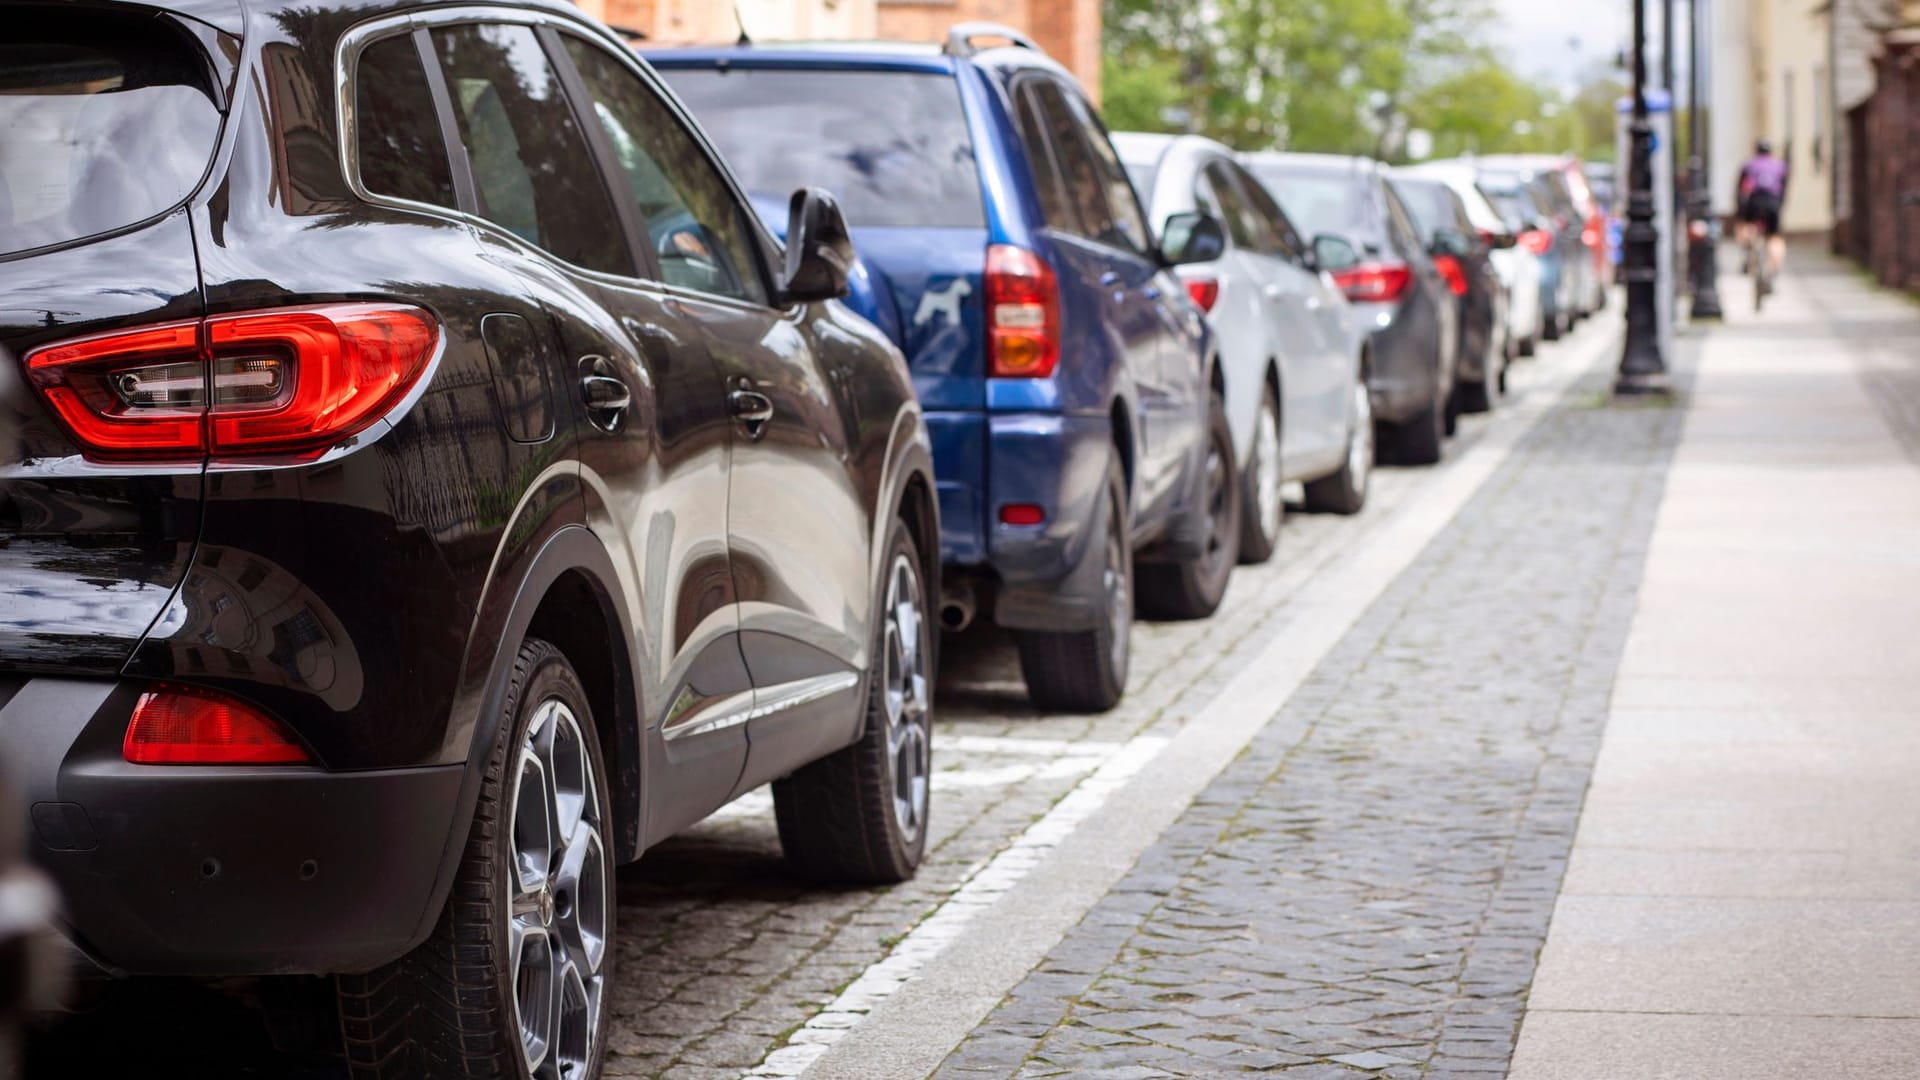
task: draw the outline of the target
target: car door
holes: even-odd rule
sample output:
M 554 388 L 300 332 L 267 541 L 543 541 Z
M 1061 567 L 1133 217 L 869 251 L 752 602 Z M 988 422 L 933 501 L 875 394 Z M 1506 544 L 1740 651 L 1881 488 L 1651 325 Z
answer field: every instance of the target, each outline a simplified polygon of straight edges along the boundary
M 1282 460 L 1289 471 L 1297 466 L 1303 452 L 1310 452 L 1317 437 L 1314 428 L 1314 383 L 1320 348 L 1306 309 L 1307 291 L 1278 253 L 1278 240 L 1265 220 L 1255 209 L 1230 160 L 1218 157 L 1202 168 L 1195 196 L 1207 199 L 1228 230 L 1235 258 L 1257 295 L 1257 306 L 1266 346 L 1280 368 Z
M 561 40 L 603 136 L 601 142 L 666 292 L 720 373 L 729 415 L 731 466 L 724 499 L 733 590 L 738 604 L 741 652 L 754 686 L 754 707 L 747 721 L 748 765 L 738 787 L 753 787 L 843 745 L 855 732 L 859 675 L 867 666 L 872 602 L 869 562 L 871 515 L 862 499 L 846 383 L 851 371 L 812 347 L 810 311 L 804 306 L 775 307 L 770 301 L 769 240 L 758 230 L 750 207 L 666 93 L 639 65 L 584 37 L 562 33 Z
M 479 215 L 498 228 L 482 228 L 483 258 L 512 267 L 544 309 L 524 312 L 529 324 L 546 318 L 557 331 L 571 420 L 580 427 L 579 465 L 588 525 L 612 554 L 642 670 L 637 671 L 650 770 L 643 788 L 650 840 L 696 820 L 721 804 L 744 769 L 751 686 L 740 652 L 737 604 L 728 551 L 724 493 L 730 466 L 730 442 L 722 381 L 694 327 L 657 283 L 650 281 L 651 263 L 632 242 L 625 213 L 611 196 L 592 146 L 598 132 L 570 105 L 552 29 L 503 21 L 435 27 L 430 33 L 469 168 Z
M 1286 214 L 1258 180 L 1236 163 L 1230 163 L 1233 175 L 1261 226 L 1265 254 L 1290 295 L 1297 298 L 1298 337 L 1306 358 L 1299 385 L 1303 400 L 1302 449 L 1309 460 L 1346 451 L 1356 354 L 1344 299 L 1328 277 L 1310 266 L 1307 245 Z
M 1063 280 L 1062 305 L 1079 304 L 1078 312 L 1069 307 L 1068 335 L 1103 335 L 1120 370 L 1117 382 L 1132 389 L 1141 433 L 1136 455 L 1136 525 L 1152 526 L 1177 493 L 1196 433 L 1194 376 L 1169 369 L 1167 350 L 1168 329 L 1161 315 L 1163 290 L 1170 287 L 1158 274 L 1158 264 L 1146 255 L 1146 227 L 1131 185 L 1105 137 L 1076 93 L 1051 76 L 1033 75 L 1017 83 L 1075 220 L 1065 224 L 1051 221 L 1061 277 L 1074 283 L 1070 291 Z M 1102 162 L 1095 140 L 1111 159 L 1118 183 Z

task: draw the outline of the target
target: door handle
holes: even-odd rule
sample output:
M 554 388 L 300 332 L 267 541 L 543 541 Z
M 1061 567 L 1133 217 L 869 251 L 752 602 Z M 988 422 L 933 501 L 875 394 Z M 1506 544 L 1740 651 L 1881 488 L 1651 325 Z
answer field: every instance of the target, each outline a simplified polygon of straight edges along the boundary
M 620 426 L 632 401 L 632 394 L 626 383 L 612 375 L 593 373 L 583 377 L 580 384 L 583 401 L 592 423 L 603 431 L 612 432 Z
M 1264 294 L 1271 299 L 1277 299 L 1283 295 L 1284 290 L 1279 284 L 1269 284 L 1264 287 Z
M 1149 284 L 1143 289 L 1143 295 L 1149 300 L 1157 300 L 1161 298 L 1162 294 L 1161 290 L 1155 285 Z
M 765 425 L 774 415 L 774 405 L 769 397 L 756 391 L 740 389 L 731 392 L 728 397 L 730 414 L 745 425 L 750 437 L 757 439 L 763 433 Z
M 1099 284 L 1105 287 L 1110 287 L 1118 284 L 1120 280 L 1120 275 L 1115 271 L 1110 270 L 1103 273 L 1099 279 Z

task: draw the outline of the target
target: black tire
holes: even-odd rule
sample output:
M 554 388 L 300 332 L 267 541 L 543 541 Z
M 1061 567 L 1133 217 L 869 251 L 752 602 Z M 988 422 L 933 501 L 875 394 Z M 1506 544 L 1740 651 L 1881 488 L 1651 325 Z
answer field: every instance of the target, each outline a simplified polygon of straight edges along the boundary
M 1517 351 L 1518 356 L 1525 358 L 1535 356 L 1537 352 L 1537 341 L 1535 337 L 1530 335 L 1520 341 Z
M 872 666 L 866 684 L 864 728 L 857 742 L 801 768 L 771 785 L 779 836 L 786 859 L 797 871 L 817 879 L 859 884 L 891 884 L 911 879 L 923 859 L 927 841 L 933 705 L 935 616 L 928 606 L 929 594 L 917 545 L 903 521 L 893 522 L 877 596 Z
M 1044 710 L 1083 713 L 1102 713 L 1117 704 L 1123 695 L 1129 663 L 1134 586 L 1130 518 L 1125 479 L 1117 455 L 1109 463 L 1106 482 L 1105 527 L 1100 537 L 1105 563 L 1103 570 L 1104 587 L 1095 628 L 1076 632 L 1021 631 L 1016 638 L 1023 674 L 1033 705 Z
M 1559 340 L 1563 333 L 1563 320 L 1561 315 L 1556 313 L 1545 321 L 1541 335 L 1544 340 L 1550 342 Z
M 1501 382 L 1504 378 L 1504 364 L 1499 372 L 1488 372 L 1480 382 L 1462 381 L 1456 386 L 1456 413 L 1476 414 L 1492 412 L 1499 399 Z M 1452 434 L 1451 426 L 1448 433 Z
M 1159 620 L 1184 620 L 1206 618 L 1218 609 L 1237 561 L 1240 536 L 1241 488 L 1235 467 L 1232 439 L 1221 396 L 1213 394 L 1209 412 L 1208 443 L 1202 493 L 1208 521 L 1205 553 L 1198 559 L 1143 564 L 1138 570 L 1138 609 L 1144 617 Z
M 1272 384 L 1264 387 L 1250 454 L 1242 469 L 1242 512 L 1238 559 L 1242 565 L 1257 565 L 1269 561 L 1277 550 L 1284 514 L 1280 491 L 1283 464 L 1279 452 L 1282 433 L 1279 401 Z M 1272 499 L 1272 503 L 1262 506 L 1262 496 Z M 1272 441 L 1264 446 L 1262 436 L 1266 436 Z
M 1355 514 L 1364 508 L 1370 485 L 1370 476 L 1375 454 L 1375 430 L 1366 380 L 1363 376 L 1357 384 L 1350 419 L 1348 453 L 1340 471 L 1305 485 L 1305 505 L 1309 510 L 1347 515 Z
M 1403 423 L 1394 425 L 1390 431 L 1390 444 L 1395 462 L 1406 465 L 1431 465 L 1441 461 L 1444 440 L 1448 424 L 1448 405 L 1444 398 L 1437 396 L 1421 413 Z
M 509 921 L 543 920 L 551 945 L 567 945 L 567 913 L 588 916 L 590 895 L 598 892 L 602 930 L 598 992 L 589 999 L 600 1014 L 587 1028 L 584 1054 L 568 1054 L 572 1067 L 562 1075 L 594 1080 L 602 1073 L 610 1027 L 609 998 L 613 984 L 613 866 L 607 840 L 614 828 L 606 770 L 586 693 L 565 655 L 548 643 L 530 638 L 520 649 L 510 675 L 505 705 L 486 765 L 464 853 L 448 901 L 430 937 L 413 952 L 367 975 L 339 976 L 335 985 L 349 1074 L 358 1080 L 434 1077 L 464 1080 L 526 1080 L 530 1075 L 520 1021 Z M 526 798 L 546 800 L 541 814 L 564 814 L 556 794 L 565 784 L 546 785 L 576 763 L 590 770 L 578 799 L 575 835 L 583 824 L 596 834 L 600 889 L 589 890 L 587 874 L 575 874 L 576 893 L 560 887 L 573 851 L 553 851 L 538 895 L 519 892 L 535 859 L 524 860 L 517 828 L 524 776 L 522 749 L 538 740 L 530 731 L 537 717 L 553 749 Z M 558 1028 L 550 1032 L 549 1056 L 571 1040 Z M 547 705 L 558 701 L 572 717 L 569 726 Z M 529 906 L 516 911 L 516 893 Z

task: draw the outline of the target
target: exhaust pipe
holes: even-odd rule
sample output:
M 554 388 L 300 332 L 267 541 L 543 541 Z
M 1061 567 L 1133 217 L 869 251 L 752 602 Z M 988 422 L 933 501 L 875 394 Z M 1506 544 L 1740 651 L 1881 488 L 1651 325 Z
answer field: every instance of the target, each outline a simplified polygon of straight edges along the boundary
M 965 630 L 973 621 L 976 610 L 974 591 L 971 585 L 966 583 L 956 583 L 945 590 L 940 610 L 940 621 L 944 630 L 955 633 Z

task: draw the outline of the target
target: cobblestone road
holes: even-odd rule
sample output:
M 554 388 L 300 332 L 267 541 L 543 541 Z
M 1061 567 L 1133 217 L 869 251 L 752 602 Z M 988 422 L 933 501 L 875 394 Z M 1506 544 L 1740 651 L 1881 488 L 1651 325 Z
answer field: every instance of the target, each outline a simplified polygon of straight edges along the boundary
M 1596 372 L 1533 433 L 1409 570 L 1378 600 L 1270 725 L 939 1071 L 939 1077 L 1208 1075 L 1273 1070 L 1292 1078 L 1502 1076 L 1592 764 L 1681 410 L 1606 405 L 1607 373 Z
M 1280 554 L 1269 566 L 1239 570 L 1221 614 L 1201 622 L 1136 625 L 1130 692 L 1120 708 L 1096 718 L 1038 714 L 1028 709 L 1011 646 L 990 634 L 969 634 L 944 652 L 936 749 L 936 799 L 928 859 L 916 881 L 891 889 L 827 891 L 797 880 L 782 864 L 768 799 L 752 795 L 620 872 L 612 1077 L 733 1078 L 759 1066 L 991 860 L 1136 738 L 1177 732 L 1283 628 L 1287 600 L 1382 529 L 1487 435 L 1488 421 L 1470 416 L 1438 469 L 1380 470 L 1367 512 L 1357 518 L 1291 514 Z M 1265 902 L 1271 916 L 1327 920 L 1327 944 L 1358 977 L 1361 949 L 1332 937 L 1341 906 L 1384 901 L 1377 917 L 1417 947 L 1416 926 L 1436 935 L 1458 916 L 1438 903 L 1419 918 L 1365 891 L 1417 856 L 1470 907 L 1477 873 L 1497 873 L 1508 853 L 1483 853 L 1477 872 L 1421 852 L 1422 836 L 1390 829 L 1392 816 L 1417 809 L 1385 800 L 1415 774 L 1398 770 L 1393 716 L 1433 713 L 1436 700 L 1499 700 L 1501 717 L 1520 718 L 1545 699 L 1532 677 L 1498 659 L 1550 665 L 1565 658 L 1474 620 L 1486 607 L 1436 605 L 1433 622 L 1407 625 L 1393 649 L 1375 661 L 1373 689 L 1342 701 L 1357 710 L 1368 701 L 1377 733 L 1352 727 L 1340 769 L 1317 780 L 1326 788 L 1289 790 L 1289 810 L 1257 819 L 1223 811 L 1230 784 L 1258 785 L 1240 766 L 1221 780 L 1106 908 L 1102 906 L 1008 1007 L 1024 1008 L 1089 946 L 1086 934 L 1131 911 L 1136 925 L 1149 910 L 1143 885 L 1202 855 L 1200 815 L 1213 813 L 1231 830 L 1274 825 L 1310 848 L 1323 879 L 1354 884 L 1346 901 L 1334 890 L 1314 895 L 1291 878 Z M 142 1027 L 160 1035 L 190 1023 L 206 1039 L 119 1039 L 131 1029 L 126 1009 L 79 1028 L 80 1039 L 41 1041 L 42 1061 L 111 1068 L 120 1052 L 88 1029 L 136 1046 L 140 1065 L 192 1070 L 198 1076 L 334 1077 L 339 1068 L 324 1056 L 295 1058 L 267 1052 L 256 1017 L 224 1000 L 176 986 L 141 997 Z M 1501 832 L 1497 817 L 1513 778 L 1504 772 L 1482 778 L 1484 806 L 1421 794 L 1422 820 L 1449 844 Z M 1445 558 L 1456 597 L 1473 582 L 1498 590 L 1502 563 L 1534 541 L 1484 542 L 1505 527 L 1439 546 L 1420 566 Z M 1610 473 L 1612 462 L 1571 460 L 1612 450 L 1601 433 L 1525 449 L 1521 456 L 1550 455 L 1559 482 L 1584 485 Z M 968 1044 L 951 1069 L 1013 1053 L 1012 1037 L 1055 1048 L 1050 1030 L 1000 1015 L 993 1020 L 995 1037 Z M 1595 326 L 1515 371 L 1516 404 L 1594 343 Z M 1622 507 L 1597 510 L 1573 486 L 1558 496 L 1579 509 L 1575 530 L 1559 529 L 1572 569 L 1590 552 L 1578 529 L 1618 530 Z M 1590 409 L 1590 421 L 1630 446 L 1664 422 L 1658 413 L 1628 417 Z M 1202 983 L 1188 1002 L 1142 1000 L 1148 1009 L 1197 1017 L 1220 1008 Z M 1539 611 L 1539 629 L 1588 617 L 1570 600 Z M 1555 590 L 1557 573 L 1527 546 L 1523 575 Z M 1169 938 L 1200 935 L 1208 916 L 1168 909 L 1191 925 L 1158 924 Z M 1339 683 L 1323 671 L 1304 695 L 1327 702 Z M 1313 817 L 1321 799 L 1346 806 L 1350 819 Z M 1092 1002 L 1109 991 L 1083 960 Z M 1501 592 L 1500 613 L 1525 611 L 1525 599 Z M 1326 993 L 1313 1009 L 1352 1008 L 1341 994 Z M 1311 1045 L 1292 1045 L 1273 1061 L 1307 1060 Z M 1443 780 L 1452 771 L 1443 759 L 1426 762 L 1430 779 Z M 1292 852 L 1289 872 L 1306 881 L 1310 867 Z M 1366 625 L 1397 598 L 1407 601 L 1405 580 Z M 1637 463 L 1620 474 L 1632 480 L 1653 467 Z M 1195 1045 L 1234 1047 L 1194 1032 Z M 1484 518 L 1484 496 L 1468 516 Z

